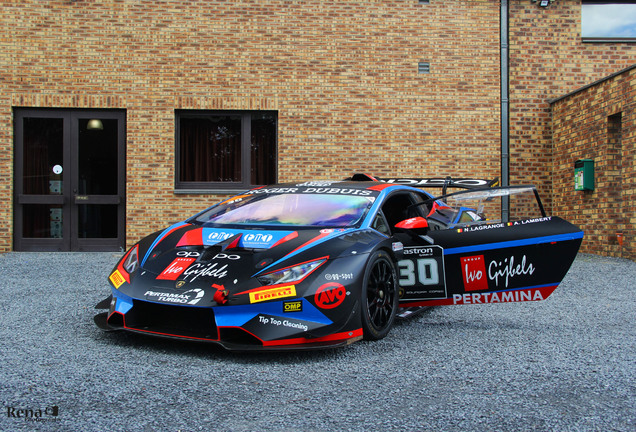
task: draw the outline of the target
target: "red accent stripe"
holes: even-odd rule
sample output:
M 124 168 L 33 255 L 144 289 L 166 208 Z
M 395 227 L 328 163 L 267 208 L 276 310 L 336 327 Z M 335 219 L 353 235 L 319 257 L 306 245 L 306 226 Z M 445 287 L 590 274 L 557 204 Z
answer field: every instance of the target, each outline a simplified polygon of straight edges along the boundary
M 281 244 L 294 239 L 298 237 L 298 232 L 295 231 L 293 232 L 281 239 L 272 246 L 271 248 L 273 248 Z
M 332 230 L 327 231 L 329 232 L 324 232 L 306 242 L 286 255 L 287 256 L 292 254 L 321 239 L 332 234 L 334 231 Z
M 177 244 L 176 247 L 187 246 L 203 246 L 202 233 L 202 228 L 198 228 L 191 230 L 187 231 L 182 237 Z
M 381 191 L 389 187 L 394 186 L 394 184 L 388 183 L 385 184 L 377 185 L 367 188 L 368 190 Z
M 242 238 L 242 234 L 239 234 L 237 238 L 230 243 L 226 248 L 227 249 L 232 249 L 237 247 L 241 238 Z
M 363 333 L 361 328 L 352 331 L 337 333 L 317 338 L 297 338 L 268 341 L 263 341 L 263 346 L 297 345 L 308 344 L 320 342 L 337 341 L 342 341 L 362 337 Z

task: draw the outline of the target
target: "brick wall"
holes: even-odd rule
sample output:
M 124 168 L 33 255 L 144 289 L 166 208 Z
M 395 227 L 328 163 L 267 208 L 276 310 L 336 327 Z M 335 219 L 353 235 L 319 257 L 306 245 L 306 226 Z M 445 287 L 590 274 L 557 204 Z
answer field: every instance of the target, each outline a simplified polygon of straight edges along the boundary
M 635 160 L 636 146 L 636 65 L 623 72 L 558 100 L 552 104 L 554 136 L 554 205 L 562 216 L 580 226 L 586 234 L 582 248 L 585 252 L 636 259 L 636 247 L 634 240 L 636 221 L 636 168 Z M 595 166 L 595 190 L 574 192 L 574 162 L 579 159 L 593 159 Z M 619 244 L 617 236 L 620 232 L 623 237 L 623 245 Z
M 581 39 L 581 0 L 557 0 L 544 9 L 529 0 L 510 0 L 510 8 L 510 172 L 511 184 L 535 183 L 544 197 L 549 212 L 559 215 L 562 210 L 558 207 L 552 208 L 551 192 L 552 134 L 549 100 L 566 94 L 630 66 L 636 61 L 636 43 L 583 43 Z
M 3 172 L 11 172 L 13 164 L 12 107 L 123 108 L 127 114 L 127 244 L 154 230 L 219 200 L 220 196 L 174 194 L 174 109 L 278 110 L 279 119 L 279 180 L 341 178 L 359 170 L 380 175 L 437 175 L 441 174 L 497 176 L 499 172 L 499 5 L 490 0 L 448 1 L 422 5 L 416 0 L 374 0 L 365 2 L 342 0 L 205 1 L 201 0 L 130 1 L 116 0 L 28 0 L 3 3 L 0 21 L 0 161 Z M 12 206 L 0 207 L 0 251 L 12 250 Z M 0 177 L 0 200 L 12 203 L 13 177 L 8 175 Z M 431 74 L 417 74 L 417 64 L 422 61 L 431 63 Z

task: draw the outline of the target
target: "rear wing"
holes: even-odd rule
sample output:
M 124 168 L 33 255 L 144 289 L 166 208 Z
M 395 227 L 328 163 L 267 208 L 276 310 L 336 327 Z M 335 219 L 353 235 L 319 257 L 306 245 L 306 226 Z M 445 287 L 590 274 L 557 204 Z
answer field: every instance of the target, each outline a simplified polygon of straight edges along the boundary
M 442 195 L 446 195 L 447 188 L 457 188 L 468 189 L 485 188 L 498 186 L 499 182 L 499 177 L 491 180 L 479 179 L 465 179 L 467 178 L 454 179 L 449 176 L 442 178 L 381 178 L 372 176 L 365 174 L 355 174 L 349 179 L 353 181 L 376 181 L 394 184 L 405 185 L 419 188 L 438 187 L 442 187 Z

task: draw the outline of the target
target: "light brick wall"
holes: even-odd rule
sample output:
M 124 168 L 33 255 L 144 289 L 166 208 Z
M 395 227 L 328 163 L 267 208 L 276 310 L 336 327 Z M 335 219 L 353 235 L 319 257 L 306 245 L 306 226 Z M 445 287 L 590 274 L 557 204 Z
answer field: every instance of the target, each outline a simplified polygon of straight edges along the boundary
M 581 251 L 611 256 L 620 256 L 636 260 L 636 246 L 633 241 L 636 231 L 636 165 L 635 161 L 636 147 L 636 66 L 616 76 L 554 102 L 552 106 L 554 130 L 554 205 L 562 216 L 580 226 L 586 232 Z M 595 191 L 574 191 L 574 162 L 579 159 L 592 159 L 595 163 Z M 613 127 L 613 119 L 620 113 L 620 140 L 617 132 Z M 623 233 L 623 246 L 618 243 L 617 233 Z
M 278 110 L 278 180 L 342 178 L 358 170 L 378 175 L 446 175 L 495 177 L 500 174 L 499 2 L 488 0 L 444 0 L 421 6 L 416 0 L 321 0 L 215 1 L 191 0 L 139 1 L 116 0 L 11 0 L 2 2 L 0 18 L 0 169 L 0 200 L 13 204 L 13 107 L 92 108 L 121 108 L 127 112 L 127 243 L 220 200 L 220 195 L 179 195 L 174 193 L 175 109 Z M 529 0 L 511 0 L 510 26 L 511 92 L 511 183 L 538 183 L 550 206 L 551 138 L 549 100 L 629 66 L 635 56 L 633 44 L 581 44 L 579 0 L 559 0 L 543 10 Z M 13 205 L 0 206 L 0 252 L 12 249 Z M 417 74 L 419 61 L 431 62 L 431 74 Z
M 511 184 L 536 184 L 545 198 L 547 210 L 558 215 L 562 210 L 558 207 L 552 208 L 551 189 L 552 140 L 551 117 L 549 100 L 559 97 L 621 70 L 636 62 L 636 43 L 583 43 L 581 37 L 581 0 L 557 0 L 544 9 L 529 0 L 510 0 L 510 150 L 511 154 L 510 172 Z
M 422 6 L 415 0 L 350 2 L 345 0 L 198 1 L 194 0 L 138 1 L 24 0 L 3 3 L 0 18 L 0 161 L 4 172 L 11 171 L 13 147 L 11 107 L 122 108 L 127 112 L 127 243 L 201 209 L 221 198 L 209 195 L 178 195 L 174 193 L 174 109 L 213 109 L 278 110 L 279 120 L 279 180 L 342 178 L 358 170 L 381 175 L 481 175 L 491 177 L 499 174 L 499 115 L 498 4 L 489 0 L 433 2 Z M 12 205 L 0 208 L 0 250 L 11 250 Z M 12 203 L 12 175 L 0 177 L 0 199 Z M 431 62 L 431 74 L 417 74 L 419 61 Z

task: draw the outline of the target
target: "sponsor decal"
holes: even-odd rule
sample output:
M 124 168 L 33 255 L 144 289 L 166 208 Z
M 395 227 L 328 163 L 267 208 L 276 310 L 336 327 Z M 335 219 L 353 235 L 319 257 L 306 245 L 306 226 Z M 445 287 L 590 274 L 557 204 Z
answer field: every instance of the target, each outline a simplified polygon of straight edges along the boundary
M 334 281 L 341 280 L 352 280 L 354 277 L 353 273 L 331 274 L 332 273 L 328 274 L 324 274 L 326 275 L 324 276 L 326 280 Z
M 413 254 L 418 255 L 424 257 L 428 256 L 432 256 L 434 253 L 434 249 L 431 247 L 422 248 L 420 247 L 411 247 L 404 249 L 404 255 L 411 255 Z
M 304 323 L 295 321 L 291 321 L 287 319 L 278 319 L 275 317 L 268 317 L 259 315 L 259 323 L 266 325 L 280 326 L 297 329 L 299 330 L 306 331 L 308 330 L 308 326 Z
M 190 266 L 187 270 L 182 273 L 184 281 L 189 282 L 194 282 L 198 277 L 210 278 L 214 278 L 221 279 L 227 275 L 227 264 L 221 266 L 217 263 L 197 263 Z
M 217 253 L 212 259 L 213 260 L 219 259 L 238 260 L 241 258 L 239 255 L 233 254 Z
M 216 244 L 239 234 L 243 234 L 237 240 L 236 244 L 231 245 L 232 248 L 237 246 L 251 248 L 269 248 L 295 231 L 277 231 L 273 232 L 248 230 L 248 231 L 229 229 L 220 231 L 215 229 L 204 228 L 203 232 L 203 237 L 205 245 L 209 245 Z M 223 256 L 220 253 L 219 259 Z
M 524 255 L 519 264 L 515 264 L 515 257 L 506 258 L 502 261 L 492 260 L 488 267 L 488 277 L 490 280 L 494 280 L 496 285 L 499 286 L 500 278 L 504 281 L 506 287 L 508 287 L 510 279 L 517 276 L 528 275 L 532 275 L 536 269 L 532 263 L 526 263 L 526 255 Z
M 396 242 L 392 243 L 392 249 L 394 252 L 401 251 L 404 249 L 403 243 L 399 242 Z
M 221 231 L 213 231 L 208 235 L 207 239 L 216 242 L 220 242 L 228 239 L 234 235 L 234 233 L 227 232 Z
M 149 300 L 161 302 L 194 305 L 198 303 L 203 297 L 205 293 L 203 289 L 194 289 L 180 293 L 166 293 L 149 290 L 145 292 L 144 296 Z
M 329 187 L 327 186 L 323 187 L 317 186 L 319 187 L 304 187 L 300 188 L 296 187 L 284 188 L 267 188 L 255 189 L 248 192 L 248 194 L 260 194 L 264 193 L 273 194 L 300 193 L 305 194 L 336 194 L 370 196 L 373 192 L 369 190 L 345 188 Z
M 288 286 L 276 287 L 254 292 L 249 292 L 250 303 L 254 303 L 266 301 L 275 299 L 279 298 L 292 297 L 296 296 L 295 285 L 290 285 Z
M 283 302 L 283 312 L 302 312 L 302 301 L 298 300 L 300 301 L 287 301 Z
M 457 294 L 453 294 L 453 305 L 466 304 L 473 304 L 496 303 L 513 302 L 536 301 L 545 300 L 539 288 L 527 289 L 508 291 L 487 293 Z
M 342 284 L 335 282 L 329 282 L 318 288 L 313 299 L 318 307 L 324 309 L 332 309 L 337 307 L 342 304 L 346 297 L 347 293 L 345 288 Z
M 319 181 L 309 181 L 299 184 L 295 186 L 302 187 L 324 187 L 331 186 L 334 184 L 340 183 L 340 181 L 323 181 L 317 180 Z
M 164 269 L 164 271 L 155 279 L 162 280 L 175 280 L 187 269 L 190 264 L 196 260 L 196 258 L 177 257 L 176 259 L 172 261 L 170 265 Z
M 479 256 L 461 257 L 461 264 L 465 291 L 488 290 L 488 284 L 486 278 L 485 264 L 483 255 L 477 255 Z
M 120 272 L 119 270 L 115 270 L 110 276 L 109 279 L 116 289 L 118 289 L 125 281 L 124 277 L 123 276 Z
M 196 258 L 200 256 L 200 253 L 195 251 L 180 251 L 175 254 L 179 257 Z
M 176 288 L 179 289 L 183 287 L 186 283 L 186 281 L 177 281 L 175 285 Z

